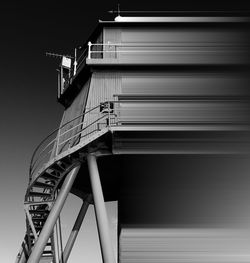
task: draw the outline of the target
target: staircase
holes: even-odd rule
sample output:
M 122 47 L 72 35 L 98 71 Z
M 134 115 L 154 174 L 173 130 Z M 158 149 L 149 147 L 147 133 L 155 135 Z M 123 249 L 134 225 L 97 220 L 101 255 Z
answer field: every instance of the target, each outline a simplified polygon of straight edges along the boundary
M 67 173 L 71 170 L 74 165 L 74 160 L 67 156 L 62 159 L 54 163 L 48 168 L 43 171 L 32 184 L 30 184 L 28 188 L 25 196 L 25 200 L 24 204 L 26 216 L 26 234 L 20 251 L 17 258 L 16 263 L 23 263 L 27 261 L 38 238 L 49 215 L 51 209 L 56 199 L 58 186 L 62 181 Z M 49 239 L 43 252 L 42 256 L 40 260 L 41 263 L 47 263 L 56 262 L 56 251 L 55 244 L 53 234 L 52 234 Z

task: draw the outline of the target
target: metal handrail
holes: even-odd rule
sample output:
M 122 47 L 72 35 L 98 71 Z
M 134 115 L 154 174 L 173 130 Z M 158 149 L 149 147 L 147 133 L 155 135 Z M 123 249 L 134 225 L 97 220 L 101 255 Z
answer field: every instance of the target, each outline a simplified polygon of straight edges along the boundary
M 57 141 L 57 147 L 64 144 L 64 145 L 69 141 L 78 136 L 82 133 L 87 129 L 93 125 L 97 123 L 98 123 L 99 120 L 103 119 L 109 115 L 110 114 L 104 114 L 106 115 L 102 115 L 102 116 L 91 123 L 72 136 L 63 141 L 64 142 L 58 143 L 59 142 L 58 140 L 54 139 L 50 144 L 52 144 L 52 142 L 56 142 Z M 42 163 L 44 157 L 40 158 L 38 157 L 41 157 L 41 154 L 40 154 L 33 164 L 33 166 L 32 170 L 34 171 L 39 167 L 40 163 Z M 83 138 L 94 132 L 99 129 L 98 128 L 89 133 L 85 134 L 80 138 Z M 85 122 L 81 122 L 81 123 L 73 127 L 75 128 L 79 126 Z M 46 154 L 51 154 L 53 150 L 49 150 L 51 151 L 46 152 Z M 58 155 L 62 152 L 62 148 L 61 151 L 56 153 L 56 155 Z M 34 174 L 32 173 L 29 175 L 31 176 Z
M 62 141 L 64 142 L 58 143 L 58 145 L 61 145 L 69 141 L 73 138 L 77 136 L 85 130 L 90 127 L 94 124 L 97 123 L 97 122 L 105 117 L 107 117 L 108 114 L 104 114 L 106 115 L 103 115 L 99 118 L 93 122 L 88 125 L 83 128 L 85 129 L 80 129 L 82 130 L 78 132 L 66 140 Z M 78 126 L 80 126 L 80 124 L 79 124 L 74 127 L 74 128 Z M 80 123 L 83 124 L 83 123 L 84 122 Z
M 99 108 L 99 105 L 98 105 L 83 113 L 69 121 L 65 123 L 58 128 L 54 130 L 41 141 L 35 149 L 33 153 L 31 158 L 30 165 L 29 174 L 32 175 L 32 172 L 34 165 L 37 161 L 38 160 L 35 160 L 36 155 L 38 152 L 40 148 L 44 143 L 45 142 L 52 136 L 57 134 L 57 132 L 67 125 L 80 118 L 85 116 L 87 114 L 93 111 L 98 108 Z M 44 147 L 43 148 L 37 157 L 37 159 L 45 152 L 47 148 L 55 142 L 57 138 L 56 138 L 51 141 Z
M 226 42 L 222 42 L 214 44 L 214 42 L 211 42 L 211 44 L 208 44 L 210 42 L 196 42 L 195 41 L 196 45 L 194 45 L 194 42 L 181 42 L 183 43 L 177 42 L 168 42 L 171 44 L 140 44 L 142 43 L 137 44 L 133 44 L 117 43 L 91 43 L 90 47 L 91 46 L 109 46 L 128 47 L 218 47 L 233 46 L 231 47 L 239 46 L 243 46 L 247 47 L 247 45 L 245 44 L 234 44 Z M 197 43 L 203 44 L 207 44 L 206 45 L 197 45 Z

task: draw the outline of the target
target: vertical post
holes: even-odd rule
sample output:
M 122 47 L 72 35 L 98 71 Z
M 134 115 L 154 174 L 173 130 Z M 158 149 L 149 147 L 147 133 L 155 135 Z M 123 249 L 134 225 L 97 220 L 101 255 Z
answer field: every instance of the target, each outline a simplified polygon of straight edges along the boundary
M 111 126 L 111 122 L 109 121 L 111 121 L 110 117 L 110 113 L 111 109 L 110 100 L 108 103 L 108 127 Z
M 59 214 L 57 225 L 58 232 L 58 236 L 60 243 L 59 241 L 60 254 L 59 254 L 62 261 L 64 263 L 63 258 L 63 251 L 62 236 L 61 223 L 61 219 Z
M 77 48 L 75 48 L 75 50 L 74 54 L 75 52 L 74 57 L 74 66 L 73 75 L 75 76 L 76 75 L 77 63 Z
M 59 263 L 59 255 L 58 246 L 57 233 L 57 229 L 55 225 L 53 233 L 53 239 L 54 255 L 55 263 Z
M 88 45 L 88 59 L 91 59 L 91 43 L 89 40 Z
M 58 231 L 57 224 L 58 226 L 58 220 L 57 220 L 54 227 L 53 232 L 53 240 L 50 241 L 53 241 L 54 255 L 54 257 L 55 263 L 59 263 L 59 257 L 60 255 L 59 250 L 59 246 Z M 58 191 L 56 191 L 55 196 L 56 198 L 58 195 Z
M 60 90 L 60 94 L 63 94 L 64 88 L 65 80 L 63 76 L 63 68 L 61 64 L 60 69 L 60 85 L 61 83 Z
M 74 244 L 80 229 L 84 218 L 86 214 L 89 204 L 90 200 L 90 196 L 89 196 L 85 199 L 87 200 L 84 200 L 78 215 L 69 237 L 63 253 L 63 260 L 60 261 L 60 263 L 67 263 L 69 257 Z
M 57 220 L 60 213 L 73 184 L 77 174 L 80 168 L 80 163 L 79 165 L 73 168 L 68 174 L 65 179 L 60 191 L 54 204 L 45 223 L 32 252 L 28 260 L 28 263 L 39 263 L 40 258 L 43 252 L 47 242 L 52 232 Z
M 56 141 L 56 155 L 55 153 L 56 157 L 59 153 L 59 149 L 60 139 L 60 135 L 61 127 L 59 127 L 59 128 Z
M 90 154 L 87 157 L 88 164 L 91 184 L 94 202 L 95 211 L 97 222 L 99 237 L 100 242 L 103 261 L 105 263 L 115 263 L 114 251 L 113 250 L 110 233 L 106 209 L 104 201 L 103 193 L 101 184 L 97 165 L 96 158 L 94 155 Z
M 61 95 L 61 81 L 60 70 L 57 69 L 58 73 L 58 95 L 57 93 L 58 99 L 59 99 Z

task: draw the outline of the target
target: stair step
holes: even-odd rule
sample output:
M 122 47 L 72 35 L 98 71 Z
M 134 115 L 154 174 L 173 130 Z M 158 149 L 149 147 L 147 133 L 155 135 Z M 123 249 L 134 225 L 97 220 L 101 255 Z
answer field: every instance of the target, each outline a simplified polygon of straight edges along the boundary
M 58 177 L 58 176 L 46 171 L 46 172 L 41 175 L 41 177 L 42 177 L 49 180 L 57 180 L 61 177 Z
M 35 238 L 32 232 L 30 236 L 31 240 L 32 242 Z M 51 246 L 53 244 L 51 242 L 47 242 L 46 245 L 47 246 Z M 34 245 L 33 243 L 32 246 Z
M 35 238 L 32 232 L 32 236 L 30 233 L 30 238 L 32 242 Z
M 62 168 L 61 166 L 56 163 L 55 163 L 51 166 L 51 170 L 52 169 L 57 172 L 61 173 L 65 171 L 67 169 Z
M 48 188 L 53 189 L 54 187 L 54 185 L 40 182 L 35 182 L 33 186 L 35 187 L 44 188 Z
M 53 259 L 54 261 L 54 256 L 52 255 L 42 255 L 39 261 L 39 263 L 49 263 L 54 262 Z
M 32 221 L 35 221 L 38 222 L 36 221 L 45 222 L 47 218 L 37 217 L 32 217 Z
M 44 227 L 39 225 L 40 226 L 38 226 L 34 225 L 34 226 L 36 230 L 40 230 Z
M 53 252 L 51 251 L 45 250 L 44 252 L 43 250 L 43 255 L 46 255 L 51 254 L 52 256 Z
M 29 194 L 30 196 L 37 197 L 51 197 L 51 194 L 47 193 L 40 192 L 36 192 L 30 191 Z
M 70 161 L 68 157 L 64 157 L 66 158 L 60 160 L 60 162 L 64 163 L 65 166 L 67 166 L 71 165 L 72 161 L 71 163 L 71 159 Z
M 29 210 L 29 213 L 32 214 L 49 214 L 50 211 L 46 210 Z
M 62 169 L 64 172 L 66 170 L 68 165 L 65 163 L 61 161 L 59 161 L 55 164 Z

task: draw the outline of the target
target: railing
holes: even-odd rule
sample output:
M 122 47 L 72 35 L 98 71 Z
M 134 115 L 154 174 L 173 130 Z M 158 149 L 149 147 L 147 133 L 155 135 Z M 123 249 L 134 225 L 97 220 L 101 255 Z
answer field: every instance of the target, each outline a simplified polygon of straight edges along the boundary
M 140 43 L 136 44 L 116 43 L 106 42 L 108 43 L 94 43 L 88 42 L 87 46 L 76 59 L 76 66 L 72 68 L 69 75 L 69 79 L 63 84 L 60 84 L 66 86 L 58 90 L 63 90 L 71 83 L 70 79 L 72 79 L 76 74 L 80 72 L 81 68 L 85 66 L 87 58 L 93 60 L 100 59 L 107 59 L 128 58 L 133 60 L 135 56 L 141 55 L 143 60 L 145 55 L 150 61 L 152 61 L 152 55 L 156 56 L 154 61 L 167 61 L 167 57 L 163 56 L 174 55 L 183 55 L 190 54 L 190 59 L 195 55 L 202 55 L 204 54 L 209 57 L 210 54 L 219 57 L 219 55 L 222 55 L 222 61 L 225 54 L 230 54 L 236 58 L 243 55 L 242 60 L 243 61 L 244 54 L 248 54 L 248 48 L 247 44 L 239 43 L 235 42 L 220 42 L 216 43 L 214 42 L 185 42 L 180 42 L 158 43 Z M 135 61 L 138 61 L 136 57 Z M 149 55 L 151 57 L 147 57 Z
M 144 44 L 140 43 L 136 44 L 112 43 L 94 43 L 88 42 L 88 45 L 77 59 L 77 65 L 76 70 L 86 63 L 86 59 L 99 59 L 104 57 L 104 54 L 109 55 L 114 58 L 118 58 L 118 54 L 127 53 L 149 53 L 153 54 L 162 53 L 181 53 L 189 51 L 204 52 L 219 52 L 227 52 L 231 50 L 239 52 L 244 52 L 241 48 L 247 48 L 247 46 L 243 44 L 235 43 L 222 42 L 218 43 L 196 42 L 181 42 L 183 43 L 178 42 L 174 43 L 175 42 L 160 44 Z M 184 47 L 187 50 L 183 50 Z
M 30 166 L 29 175 L 29 179 L 32 180 L 33 176 L 52 158 L 60 154 L 66 150 L 76 145 L 79 141 L 83 139 L 87 139 L 89 136 L 107 126 L 116 125 L 115 115 L 113 111 L 110 107 L 110 102 L 106 102 L 102 104 L 97 106 L 96 106 L 80 115 L 65 123 L 61 126 L 53 131 L 44 139 L 41 142 L 36 148 L 32 156 Z M 103 111 L 100 110 L 101 105 L 106 105 Z
M 93 55 L 98 54 L 104 55 L 104 54 L 108 55 L 112 58 L 117 58 L 119 54 L 126 53 L 132 54 L 134 53 L 139 54 L 137 53 L 156 54 L 170 54 L 174 53 L 181 54 L 187 52 L 227 52 L 231 51 L 238 52 L 245 52 L 248 48 L 246 45 L 237 43 L 231 43 L 223 42 L 219 43 L 193 42 L 186 42 L 180 43 L 180 42 L 165 44 L 167 43 L 161 44 L 140 44 L 142 43 L 135 44 L 113 43 L 94 43 L 88 42 L 88 52 L 87 59 L 96 59 Z M 96 47 L 101 47 L 100 50 L 92 50 Z M 246 50 L 242 50 L 243 47 Z

